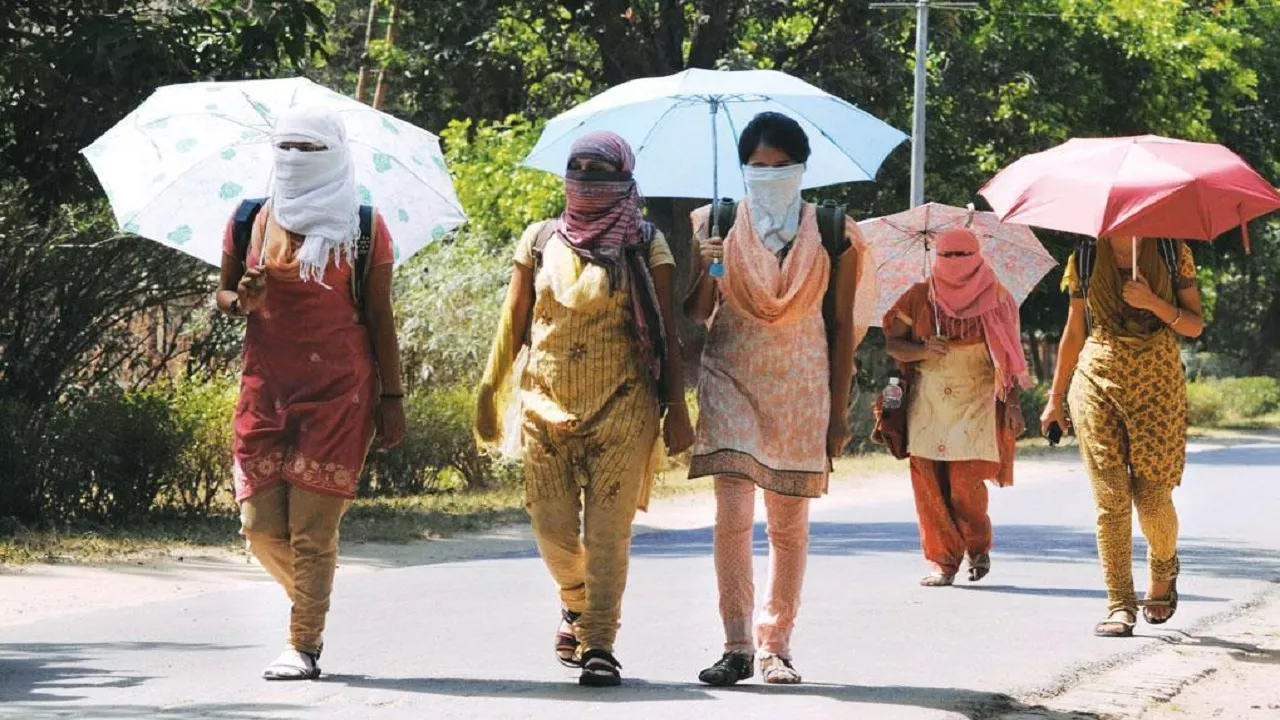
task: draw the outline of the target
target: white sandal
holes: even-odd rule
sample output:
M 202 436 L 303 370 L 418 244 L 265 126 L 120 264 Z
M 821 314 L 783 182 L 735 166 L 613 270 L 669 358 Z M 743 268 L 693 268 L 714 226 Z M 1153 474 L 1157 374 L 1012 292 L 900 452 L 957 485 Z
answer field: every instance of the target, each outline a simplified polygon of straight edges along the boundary
M 790 659 L 771 653 L 760 653 L 759 660 L 762 680 L 768 684 L 798 684 L 802 683 L 802 677 L 795 668 Z
M 312 680 L 317 679 L 321 676 L 321 670 L 317 663 L 318 655 L 305 652 L 289 647 L 273 662 L 263 672 L 263 678 L 267 680 L 278 681 Z

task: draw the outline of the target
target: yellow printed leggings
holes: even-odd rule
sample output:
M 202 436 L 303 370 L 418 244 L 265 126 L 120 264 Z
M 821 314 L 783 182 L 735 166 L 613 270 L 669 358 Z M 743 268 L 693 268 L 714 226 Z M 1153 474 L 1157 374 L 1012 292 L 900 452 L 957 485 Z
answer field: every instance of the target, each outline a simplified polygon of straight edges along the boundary
M 1132 571 L 1132 517 L 1135 510 L 1148 546 L 1149 572 L 1153 581 L 1166 582 L 1176 577 L 1180 568 L 1177 553 L 1178 519 L 1172 498 L 1173 489 L 1180 483 L 1185 463 L 1187 418 L 1186 387 L 1176 340 L 1171 336 L 1156 338 L 1145 346 L 1135 346 L 1097 334 L 1086 343 L 1070 390 L 1069 402 L 1083 457 L 1091 482 L 1097 510 L 1097 545 L 1108 595 L 1109 612 L 1137 610 Z

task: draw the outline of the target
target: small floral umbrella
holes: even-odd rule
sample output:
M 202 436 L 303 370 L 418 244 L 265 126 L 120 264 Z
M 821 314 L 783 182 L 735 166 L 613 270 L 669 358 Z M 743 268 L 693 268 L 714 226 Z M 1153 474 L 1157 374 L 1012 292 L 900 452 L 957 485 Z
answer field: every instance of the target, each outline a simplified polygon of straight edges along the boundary
M 875 316 L 877 325 L 897 300 L 914 285 L 927 280 L 933 261 L 933 238 L 944 231 L 956 227 L 968 227 L 979 238 L 983 255 L 1001 282 L 1021 304 L 1042 278 L 1057 264 L 1027 226 L 1000 222 L 994 213 L 929 203 L 895 215 L 865 220 L 859 223 L 859 227 L 879 262 L 877 277 L 880 289 Z
M 270 135 L 278 113 L 293 106 L 327 107 L 340 114 L 347 128 L 362 203 L 375 206 L 384 217 L 393 236 L 396 265 L 466 221 L 435 135 L 302 78 L 185 84 L 160 87 L 151 97 L 83 151 L 104 189 L 121 229 L 179 250 L 216 266 L 221 263 L 223 231 L 233 210 L 244 199 L 270 195 L 273 165 Z

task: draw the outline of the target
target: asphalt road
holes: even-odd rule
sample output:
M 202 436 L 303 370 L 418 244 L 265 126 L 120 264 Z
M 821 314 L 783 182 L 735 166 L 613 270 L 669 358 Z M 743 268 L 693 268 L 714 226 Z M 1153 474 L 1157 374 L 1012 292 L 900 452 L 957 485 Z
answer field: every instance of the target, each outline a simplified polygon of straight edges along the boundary
M 758 683 L 716 691 L 696 684 L 697 671 L 719 655 L 720 642 L 709 528 L 651 533 L 637 538 L 618 651 L 627 683 L 612 691 L 579 689 L 575 675 L 555 664 L 550 650 L 559 604 L 537 555 L 524 550 L 470 561 L 388 570 L 344 578 L 336 589 L 320 683 L 267 684 L 257 674 L 279 650 L 286 603 L 274 586 L 259 586 L 121 609 L 71 615 L 0 630 L 0 718 L 563 718 L 568 715 L 611 718 L 844 718 L 903 719 L 983 718 L 1020 707 L 1010 696 L 1067 683 L 1079 668 L 1108 662 L 1231 609 L 1271 588 L 1280 571 L 1280 443 L 1260 442 L 1195 452 L 1176 498 L 1183 522 L 1182 606 L 1167 630 L 1139 625 L 1140 639 L 1096 640 L 1090 630 L 1106 609 L 1092 532 L 1093 511 L 1086 478 L 1077 463 L 1064 463 L 1047 479 L 992 493 L 996 540 L 993 573 L 980 584 L 928 590 L 915 584 L 923 573 L 912 506 L 907 500 L 840 508 L 814 503 L 811 560 L 794 650 L 806 685 L 768 688 Z M 758 526 L 757 571 L 763 571 L 763 528 Z

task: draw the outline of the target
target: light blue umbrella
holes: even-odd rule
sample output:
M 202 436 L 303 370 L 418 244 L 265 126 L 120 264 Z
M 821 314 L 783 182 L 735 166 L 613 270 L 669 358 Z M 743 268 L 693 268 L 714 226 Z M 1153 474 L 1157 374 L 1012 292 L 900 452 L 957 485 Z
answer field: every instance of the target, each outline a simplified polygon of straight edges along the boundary
M 804 178 L 803 188 L 873 180 L 882 162 L 908 136 L 849 103 L 799 79 L 777 71 L 713 71 L 693 69 L 665 77 L 639 79 L 615 87 L 551 120 L 524 165 L 563 176 L 572 144 L 578 137 L 596 130 L 612 130 L 628 140 L 637 155 L 635 177 L 642 193 L 651 197 L 723 198 L 739 200 L 746 192 L 736 147 L 739 134 L 755 115 L 770 110 L 796 119 L 808 134 L 813 151 Z

